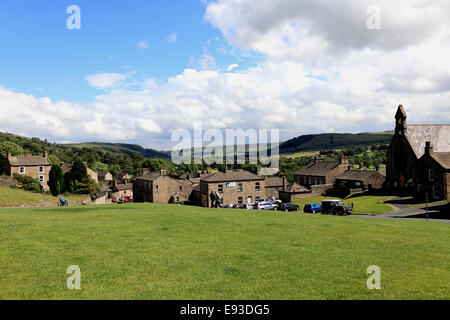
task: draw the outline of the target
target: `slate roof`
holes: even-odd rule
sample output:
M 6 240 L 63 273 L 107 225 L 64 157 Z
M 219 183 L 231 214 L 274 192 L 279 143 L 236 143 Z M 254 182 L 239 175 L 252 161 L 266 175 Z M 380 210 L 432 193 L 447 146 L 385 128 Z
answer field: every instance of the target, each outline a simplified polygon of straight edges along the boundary
M 39 156 L 9 156 L 8 159 L 11 166 L 51 166 L 51 164 L 48 158 L 47 157 Z
M 153 181 L 160 177 L 160 173 L 153 172 L 149 172 L 141 176 L 136 178 L 136 180 L 151 181 Z
M 315 163 L 311 163 L 295 172 L 295 175 L 314 176 L 325 176 L 329 173 L 336 167 L 341 163 L 337 162 L 330 162 L 318 161 Z
M 283 179 L 280 177 L 266 177 L 265 182 L 266 182 L 265 185 L 267 187 L 276 187 L 283 186 Z
M 227 173 L 222 172 L 218 172 L 207 176 L 202 178 L 200 181 L 209 182 L 226 182 L 245 181 L 260 180 L 264 180 L 264 178 L 248 171 L 242 170 L 234 170 L 230 171 L 225 172 Z
M 450 169 L 450 152 L 434 152 L 430 154 L 442 167 L 446 169 Z
M 338 177 L 337 178 L 337 179 L 342 180 L 363 181 L 364 181 L 374 175 L 382 175 L 382 174 L 376 171 L 366 170 L 349 170 L 351 171 L 347 171 Z
M 114 189 L 120 191 L 128 190 L 132 190 L 133 188 L 133 184 L 131 183 L 127 184 L 119 184 L 115 185 Z
M 292 193 L 303 193 L 312 192 L 309 189 L 297 183 L 294 183 L 286 188 L 286 191 Z
M 415 125 L 417 124 L 409 125 L 409 123 L 406 127 L 406 136 L 417 158 L 420 158 L 425 152 L 426 142 L 430 141 L 434 152 L 450 152 L 450 124 L 438 125 L 421 125 L 423 124 Z

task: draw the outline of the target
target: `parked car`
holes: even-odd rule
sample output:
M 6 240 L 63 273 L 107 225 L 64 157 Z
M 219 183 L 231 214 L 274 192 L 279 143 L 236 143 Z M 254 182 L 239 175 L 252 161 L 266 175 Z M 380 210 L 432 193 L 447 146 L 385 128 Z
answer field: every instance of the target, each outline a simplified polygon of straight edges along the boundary
M 322 206 L 320 204 L 316 203 L 311 203 L 309 204 L 305 204 L 303 211 L 306 213 L 321 213 L 322 211 Z
M 261 210 L 278 210 L 278 206 L 275 205 L 269 202 L 260 202 L 256 203 L 256 206 L 254 206 L 254 209 Z
M 234 204 L 229 204 L 225 205 L 220 205 L 221 208 L 235 208 L 236 205 Z
M 323 200 L 322 203 L 322 212 L 323 214 L 342 215 L 351 215 L 353 207 L 351 206 L 345 205 L 342 200 Z
M 249 210 L 254 209 L 254 208 L 256 205 L 257 204 L 249 203 L 251 204 L 246 204 L 246 209 Z
M 299 206 L 291 203 L 282 203 L 280 206 L 280 210 L 287 211 L 285 212 L 293 211 L 297 211 L 299 210 Z

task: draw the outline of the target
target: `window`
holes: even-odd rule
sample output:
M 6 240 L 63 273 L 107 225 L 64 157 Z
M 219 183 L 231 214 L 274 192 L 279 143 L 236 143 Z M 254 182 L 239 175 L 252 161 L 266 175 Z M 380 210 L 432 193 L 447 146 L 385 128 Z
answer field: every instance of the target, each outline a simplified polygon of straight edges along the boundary
M 159 186 L 157 184 L 155 187 L 157 191 L 159 187 Z
M 238 192 L 242 192 L 243 191 L 243 187 L 242 183 L 239 183 L 238 186 Z
M 260 197 L 256 197 L 255 200 L 255 201 L 259 201 L 260 199 Z
M 243 198 L 242 197 L 238 197 L 238 204 L 242 204 L 243 202 Z
M 248 200 L 247 201 L 248 203 L 252 203 L 252 196 L 248 196 Z
M 180 201 L 178 196 L 177 198 L 176 196 L 176 201 L 179 202 Z
M 39 179 L 40 182 L 44 182 L 44 177 L 45 176 L 41 175 L 40 174 Z
M 219 193 L 223 193 L 223 185 L 219 184 L 218 187 L 218 191 Z
M 439 198 L 439 194 L 438 189 L 437 191 L 434 185 L 432 188 L 433 197 L 434 199 L 438 199 Z
M 20 167 L 19 170 L 20 175 L 21 174 L 25 174 L 25 167 Z
M 44 173 L 44 167 L 43 166 L 39 166 L 38 170 L 39 168 L 39 173 Z
M 360 187 L 361 187 L 361 182 L 357 181 L 355 182 L 355 186 Z
M 182 186 L 179 186 L 179 190 L 182 191 Z
M 429 173 L 428 171 L 429 177 L 429 181 L 434 181 L 435 177 L 434 179 L 434 171 L 433 169 L 429 169 Z
M 260 184 L 261 183 L 257 182 L 255 184 L 255 189 L 256 191 L 260 191 Z

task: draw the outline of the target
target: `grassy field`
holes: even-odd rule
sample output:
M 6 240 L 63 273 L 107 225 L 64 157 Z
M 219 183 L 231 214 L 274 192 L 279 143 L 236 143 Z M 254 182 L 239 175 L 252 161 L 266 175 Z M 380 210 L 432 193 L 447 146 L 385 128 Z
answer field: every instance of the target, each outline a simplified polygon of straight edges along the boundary
M 25 191 L 22 191 L 17 189 L 13 189 L 9 187 L 0 187 L 0 207 L 11 207 L 25 205 L 42 204 L 44 198 L 42 194 Z M 58 197 L 54 197 L 50 194 L 47 193 L 45 197 L 47 203 L 56 203 L 60 200 Z M 69 202 L 85 200 L 86 196 L 82 195 L 78 196 L 74 195 L 76 196 L 63 197 L 69 200 Z
M 375 214 L 377 215 L 387 213 L 393 211 L 393 207 L 383 202 L 392 198 L 392 196 L 354 196 L 344 200 L 344 203 L 350 205 L 354 203 L 353 214 L 363 214 L 361 215 Z M 308 203 L 317 203 L 321 204 L 322 200 L 329 199 L 342 199 L 334 197 L 327 197 L 319 196 L 317 197 L 307 198 L 305 199 L 294 201 L 294 203 L 300 206 L 300 209 L 303 209 L 304 205 Z
M 109 206 L 29 209 L 6 209 L 0 211 L 0 299 L 450 299 L 450 225 L 420 221 L 396 221 L 277 212 L 264 212 L 148 204 L 135 204 L 127 206 Z M 66 285 L 66 268 L 72 264 L 81 267 L 81 290 L 67 290 Z M 370 264 L 381 267 L 381 290 L 368 290 L 366 269 Z

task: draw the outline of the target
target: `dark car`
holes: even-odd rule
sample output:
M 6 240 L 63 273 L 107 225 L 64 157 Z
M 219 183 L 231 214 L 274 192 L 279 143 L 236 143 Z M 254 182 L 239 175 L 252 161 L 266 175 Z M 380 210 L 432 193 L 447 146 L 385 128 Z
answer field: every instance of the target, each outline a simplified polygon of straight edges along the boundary
M 322 203 L 322 212 L 323 214 L 342 215 L 351 215 L 353 207 L 345 205 L 342 200 L 323 200 Z
M 291 203 L 284 203 L 280 205 L 280 210 L 287 211 L 285 212 L 292 211 L 297 211 L 299 210 L 299 206 Z
M 303 211 L 306 213 L 321 213 L 322 211 L 322 206 L 320 204 L 316 203 L 305 204 Z

